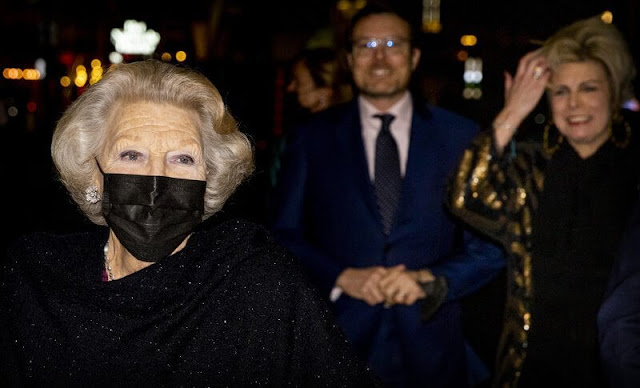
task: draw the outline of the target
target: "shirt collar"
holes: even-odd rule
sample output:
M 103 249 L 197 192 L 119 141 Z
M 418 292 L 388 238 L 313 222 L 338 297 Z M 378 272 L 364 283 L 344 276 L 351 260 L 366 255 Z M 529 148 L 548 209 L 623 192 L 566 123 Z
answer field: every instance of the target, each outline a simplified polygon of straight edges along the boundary
M 412 107 L 413 107 L 411 95 L 409 91 L 405 91 L 404 95 L 393 105 L 387 111 L 381 111 L 368 101 L 362 96 L 358 96 L 358 103 L 362 118 L 366 118 L 368 120 L 373 120 L 374 115 L 382 113 L 388 113 L 393 114 L 396 118 L 401 117 L 407 120 L 410 120 L 410 116 L 412 112 Z

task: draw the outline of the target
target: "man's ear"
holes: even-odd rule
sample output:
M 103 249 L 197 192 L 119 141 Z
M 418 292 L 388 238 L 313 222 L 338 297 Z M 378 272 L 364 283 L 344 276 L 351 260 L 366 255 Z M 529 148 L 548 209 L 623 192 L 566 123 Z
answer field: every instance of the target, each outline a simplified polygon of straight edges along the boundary
M 412 61 L 411 65 L 412 71 L 416 69 L 420 59 L 421 53 L 420 49 L 418 48 L 413 48 L 412 51 L 411 61 Z

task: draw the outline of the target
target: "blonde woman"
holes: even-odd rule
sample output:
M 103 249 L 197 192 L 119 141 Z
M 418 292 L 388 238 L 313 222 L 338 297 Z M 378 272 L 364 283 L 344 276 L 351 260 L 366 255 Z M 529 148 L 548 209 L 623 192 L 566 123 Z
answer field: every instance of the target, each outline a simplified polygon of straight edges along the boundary
M 504 108 L 496 115 L 492 128 L 479 135 L 463 157 L 448 194 L 449 207 L 457 216 L 502 244 L 509 256 L 507 298 L 502 335 L 496 360 L 495 387 L 538 387 L 551 382 L 558 386 L 601 387 L 604 382 L 598 359 L 596 316 L 613 262 L 619 240 L 637 196 L 640 168 L 639 138 L 636 132 L 637 122 L 631 113 L 622 109 L 624 102 L 631 97 L 631 82 L 636 72 L 624 38 L 614 25 L 605 23 L 597 16 L 562 28 L 547 40 L 542 48 L 523 56 L 514 76 L 506 74 Z M 552 115 L 538 139 L 523 141 L 516 136 L 519 127 L 546 94 Z

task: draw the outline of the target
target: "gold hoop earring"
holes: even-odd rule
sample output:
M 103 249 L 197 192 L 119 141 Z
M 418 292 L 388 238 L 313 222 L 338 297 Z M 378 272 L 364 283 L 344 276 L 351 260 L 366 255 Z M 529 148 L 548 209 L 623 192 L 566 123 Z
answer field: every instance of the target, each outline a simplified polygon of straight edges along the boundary
M 625 132 L 625 137 L 622 141 L 618 140 L 613 132 L 613 123 L 609 123 L 609 138 L 612 143 L 617 147 L 623 149 L 629 145 L 631 137 L 631 128 L 629 124 L 626 120 L 622 119 L 623 125 Z
M 552 122 L 548 122 L 544 127 L 543 138 L 543 148 L 546 153 L 550 156 L 554 154 L 558 149 L 563 142 L 565 138 L 561 135 L 559 135 L 556 144 L 552 146 L 549 145 L 549 135 L 550 129 L 553 124 Z

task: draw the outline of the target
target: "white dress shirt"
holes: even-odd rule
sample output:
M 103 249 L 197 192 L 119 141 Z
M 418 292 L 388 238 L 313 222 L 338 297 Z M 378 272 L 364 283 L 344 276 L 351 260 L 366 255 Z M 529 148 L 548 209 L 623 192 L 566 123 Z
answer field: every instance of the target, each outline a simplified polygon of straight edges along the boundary
M 358 100 L 362 130 L 362 135 L 365 151 L 370 179 L 373 183 L 375 175 L 375 160 L 376 140 L 381 128 L 382 121 L 374 115 L 385 113 L 389 113 L 395 116 L 394 120 L 390 123 L 390 131 L 397 145 L 400 164 L 401 176 L 405 176 L 409 147 L 411 125 L 413 109 L 411 94 L 407 91 L 400 100 L 386 111 L 380 111 L 364 98 L 359 95 Z M 330 293 L 330 300 L 335 303 L 340 297 L 343 290 L 339 287 L 335 286 Z
M 407 90 L 402 98 L 386 111 L 381 111 L 376 108 L 362 96 L 358 97 L 362 135 L 370 178 L 373 183 L 375 172 L 375 157 L 376 141 L 378 134 L 381 129 L 381 119 L 374 117 L 376 114 L 389 113 L 396 117 L 390 124 L 390 131 L 397 145 L 400 164 L 401 176 L 405 176 L 409 147 L 411 124 L 413 109 L 412 99 L 410 94 Z

